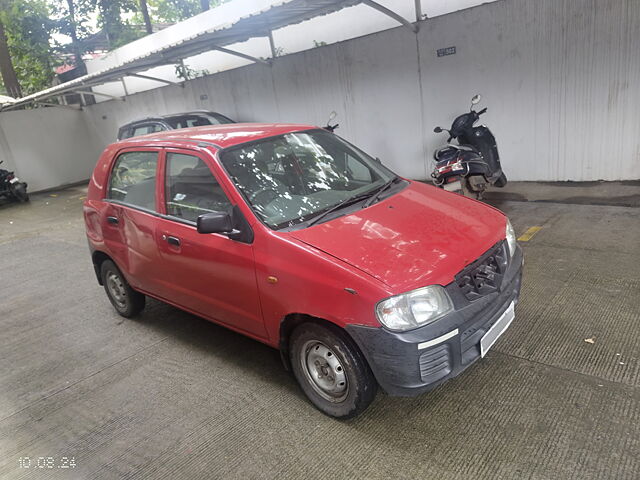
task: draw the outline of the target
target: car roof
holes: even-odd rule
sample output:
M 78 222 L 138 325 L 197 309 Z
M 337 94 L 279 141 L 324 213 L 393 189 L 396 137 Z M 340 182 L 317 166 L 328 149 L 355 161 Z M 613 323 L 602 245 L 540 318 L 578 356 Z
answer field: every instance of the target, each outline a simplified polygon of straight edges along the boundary
M 161 115 L 160 118 L 164 118 L 163 119 L 172 117 L 181 116 L 191 115 L 204 114 L 214 114 L 223 115 L 219 113 L 214 111 L 204 110 L 191 110 L 193 111 L 189 111 L 169 114 Z
M 220 148 L 226 148 L 248 142 L 292 132 L 314 129 L 319 128 L 311 125 L 297 124 L 271 123 L 235 123 L 233 124 L 224 124 L 163 131 L 121 140 L 118 144 L 122 146 L 140 146 L 158 143 L 171 144 L 190 144 L 197 143 L 212 144 Z
M 214 114 L 221 115 L 225 117 L 226 116 L 217 112 L 206 110 L 194 110 L 192 111 L 182 112 L 163 115 L 159 115 L 146 117 L 134 120 L 122 125 L 119 130 L 133 126 L 138 124 L 152 122 L 162 122 L 168 118 L 179 116 L 209 114 L 207 115 Z

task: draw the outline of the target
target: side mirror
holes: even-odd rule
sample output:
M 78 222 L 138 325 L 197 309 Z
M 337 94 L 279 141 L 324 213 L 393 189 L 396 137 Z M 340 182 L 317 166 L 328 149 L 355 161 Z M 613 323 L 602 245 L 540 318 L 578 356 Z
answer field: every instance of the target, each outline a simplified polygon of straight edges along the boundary
M 337 117 L 337 115 L 336 111 L 332 111 L 329 116 L 328 121 L 327 119 L 327 124 L 328 124 Z
M 435 127 L 433 131 L 436 133 L 440 133 L 444 130 L 440 127 L 438 126 L 436 127 Z
M 473 96 L 471 100 L 471 104 L 474 105 L 478 104 L 481 100 L 482 96 L 479 94 L 477 94 Z
M 226 212 L 218 212 L 212 212 L 201 215 L 197 218 L 197 231 L 202 234 L 217 233 L 223 234 L 233 232 L 233 222 L 230 214 Z

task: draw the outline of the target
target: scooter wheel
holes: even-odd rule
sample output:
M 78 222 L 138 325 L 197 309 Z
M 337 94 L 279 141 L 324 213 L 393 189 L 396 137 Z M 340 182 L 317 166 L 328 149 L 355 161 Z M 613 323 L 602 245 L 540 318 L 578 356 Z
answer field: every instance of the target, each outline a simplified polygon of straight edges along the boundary
M 494 184 L 497 187 L 504 187 L 507 183 L 507 178 L 505 174 L 503 172 Z
M 18 201 L 22 203 L 29 201 L 29 197 L 24 184 L 19 184 L 13 188 L 13 194 Z

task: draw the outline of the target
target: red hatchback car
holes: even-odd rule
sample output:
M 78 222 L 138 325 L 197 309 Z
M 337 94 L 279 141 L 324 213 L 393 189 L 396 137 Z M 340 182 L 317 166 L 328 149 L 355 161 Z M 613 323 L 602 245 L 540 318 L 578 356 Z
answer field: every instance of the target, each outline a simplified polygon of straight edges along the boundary
M 420 394 L 455 376 L 483 356 L 511 323 L 519 294 L 523 258 L 510 223 L 500 211 L 479 202 L 395 175 L 378 161 L 332 133 L 317 127 L 281 124 L 233 124 L 163 132 L 127 140 L 107 146 L 94 171 L 83 210 L 96 277 L 119 314 L 129 318 L 143 310 L 147 294 L 280 349 L 283 360 L 314 405 L 328 415 L 345 419 L 359 414 L 372 402 L 379 386 L 392 395 Z

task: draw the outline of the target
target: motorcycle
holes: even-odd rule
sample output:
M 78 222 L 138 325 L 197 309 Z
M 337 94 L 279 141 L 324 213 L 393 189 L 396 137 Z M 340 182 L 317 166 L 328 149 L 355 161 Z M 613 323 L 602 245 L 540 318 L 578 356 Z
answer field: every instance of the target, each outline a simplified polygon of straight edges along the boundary
M 507 178 L 501 168 L 499 155 L 495 138 L 489 129 L 485 125 L 474 126 L 480 116 L 486 112 L 487 108 L 476 112 L 473 107 L 481 101 L 481 95 L 477 94 L 471 100 L 471 107 L 469 112 L 459 116 L 454 120 L 450 129 L 445 129 L 438 126 L 433 129 L 435 133 L 447 132 L 449 136 L 446 145 L 435 150 L 434 157 L 436 164 L 431 176 L 435 185 L 446 190 L 461 193 L 466 196 L 474 196 L 480 201 L 484 193 L 489 186 L 503 187 L 507 184 Z M 458 140 L 458 145 L 450 143 L 454 139 Z
M 2 169 L 0 169 L 0 199 L 10 199 L 14 198 L 20 202 L 25 202 L 29 200 L 29 197 L 27 191 L 27 183 L 19 181 L 19 178 L 14 175 L 14 172 Z M 4 163 L 0 160 L 0 164 Z

